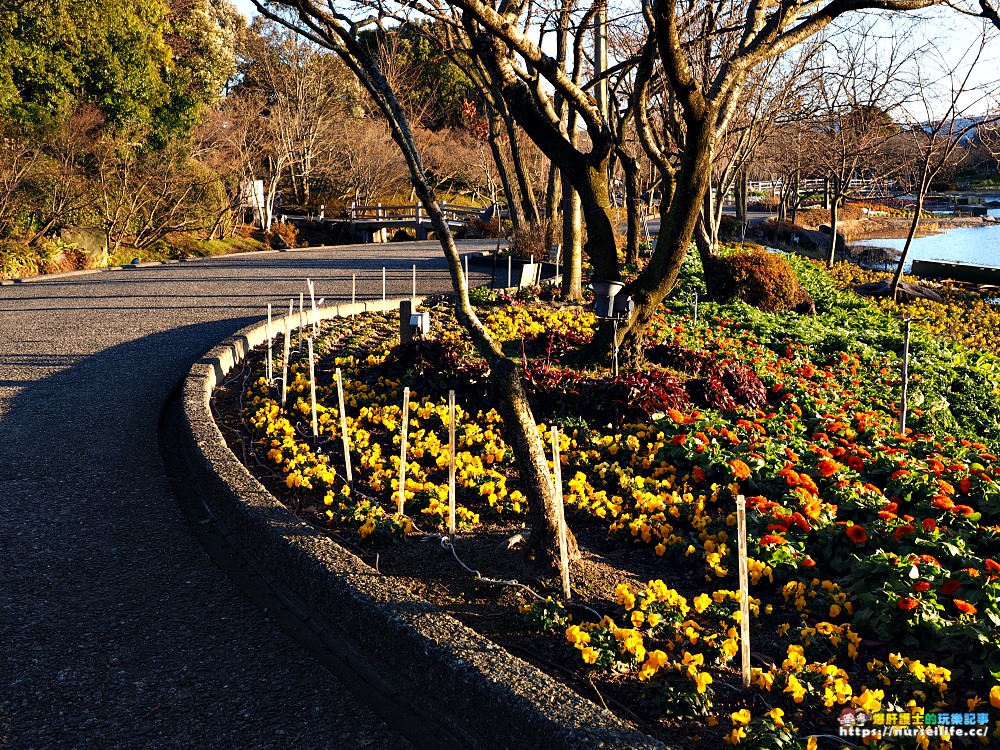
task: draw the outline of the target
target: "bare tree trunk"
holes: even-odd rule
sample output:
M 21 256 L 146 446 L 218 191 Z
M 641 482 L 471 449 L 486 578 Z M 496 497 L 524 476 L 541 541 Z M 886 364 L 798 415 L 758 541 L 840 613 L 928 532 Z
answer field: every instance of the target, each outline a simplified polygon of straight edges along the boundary
M 921 217 L 922 208 L 927 190 L 922 184 L 917 196 L 914 215 L 910 224 L 905 242 L 896 268 L 893 275 L 890 290 L 891 297 L 894 301 L 898 301 L 898 292 L 904 271 L 904 267 L 906 263 L 912 242 L 916 235 Z
M 577 300 L 582 297 L 582 218 L 580 197 L 567 177 L 562 174 L 562 205 L 563 273 L 561 290 L 566 299 Z
M 517 131 L 514 121 L 508 112 L 504 112 L 503 119 L 506 129 L 513 167 L 521 200 L 521 211 L 526 223 L 531 224 L 537 224 L 540 219 L 535 194 L 528 175 L 528 170 L 524 160 L 523 150 L 517 138 Z
M 525 226 L 525 218 L 521 209 L 521 205 L 516 196 L 510 177 L 502 147 L 499 141 L 501 133 L 500 129 L 501 117 L 491 108 L 488 120 L 489 124 L 489 130 L 488 141 L 508 205 L 508 209 L 513 231 L 520 231 Z
M 838 215 L 838 209 L 840 198 L 840 192 L 839 177 L 832 177 L 832 194 L 830 204 L 830 228 L 831 232 L 827 267 L 833 268 L 836 261 L 837 237 Z
M 555 164 L 550 161 L 549 166 L 545 197 L 545 204 L 544 208 L 547 221 L 546 246 L 550 246 L 553 242 L 559 204 L 557 197 L 560 190 L 561 182 L 561 177 Z
M 624 176 L 627 222 L 626 259 L 629 264 L 637 265 L 639 261 L 639 251 L 641 224 L 640 212 L 645 213 L 644 207 L 640 205 L 639 186 L 640 168 L 636 159 L 627 155 L 619 154 Z

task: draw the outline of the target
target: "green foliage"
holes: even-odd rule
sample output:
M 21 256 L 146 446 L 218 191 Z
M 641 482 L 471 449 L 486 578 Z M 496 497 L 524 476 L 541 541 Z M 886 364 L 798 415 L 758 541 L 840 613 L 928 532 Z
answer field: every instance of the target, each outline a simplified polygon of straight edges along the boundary
M 190 129 L 201 106 L 218 95 L 232 65 L 232 49 L 216 20 L 208 0 L 195 1 L 173 16 L 165 0 L 27 0 L 18 11 L 0 11 L 0 115 L 25 128 L 52 123 L 77 100 L 97 105 L 112 125 L 146 129 L 161 138 Z

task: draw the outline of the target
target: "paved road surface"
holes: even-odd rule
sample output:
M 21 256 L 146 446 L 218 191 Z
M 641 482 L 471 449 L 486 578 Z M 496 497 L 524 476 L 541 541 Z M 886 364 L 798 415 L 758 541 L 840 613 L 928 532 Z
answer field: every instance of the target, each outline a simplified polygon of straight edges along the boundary
M 408 746 L 279 631 L 233 587 L 191 535 L 172 496 L 158 450 L 156 432 L 162 405 L 194 360 L 221 339 L 263 315 L 268 300 L 279 308 L 312 277 L 320 297 L 350 301 L 350 273 L 358 273 L 358 299 L 381 297 L 381 265 L 389 266 L 389 295 L 409 295 L 412 263 L 418 264 L 418 294 L 449 287 L 438 247 L 433 242 L 224 257 L 196 262 L 53 279 L 0 287 L 0 745 L 21 750 L 49 748 L 162 748 L 248 750 L 252 748 L 399 748 Z

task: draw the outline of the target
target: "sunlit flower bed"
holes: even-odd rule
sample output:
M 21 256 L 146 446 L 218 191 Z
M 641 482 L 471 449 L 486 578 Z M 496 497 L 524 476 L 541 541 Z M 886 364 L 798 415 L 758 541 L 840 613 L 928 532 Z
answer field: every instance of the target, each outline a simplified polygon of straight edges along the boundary
M 874 299 L 874 304 L 889 315 L 904 316 L 920 321 L 925 329 L 936 335 L 975 350 L 985 351 L 1000 355 L 1000 293 L 991 297 L 969 289 L 953 282 L 928 282 L 920 278 L 906 276 L 904 280 L 918 284 L 928 284 L 943 297 L 943 303 L 922 299 L 907 303 L 897 303 L 885 298 Z M 831 275 L 839 287 L 846 289 L 858 284 L 892 279 L 890 273 L 868 270 L 849 264 L 839 264 L 831 271 Z
M 747 364 L 767 389 L 766 404 L 667 409 L 645 420 L 610 426 L 587 418 L 586 398 L 575 401 L 579 413 L 562 417 L 562 475 L 570 525 L 599 524 L 616 543 L 662 562 L 663 576 L 646 584 L 623 581 L 593 616 L 550 598 L 524 600 L 521 610 L 528 626 L 565 644 L 566 664 L 580 672 L 628 683 L 634 711 L 652 721 L 663 716 L 708 743 L 763 748 L 817 747 L 816 734 L 836 735 L 844 708 L 862 710 L 871 718 L 923 726 L 947 713 L 1000 738 L 1000 471 L 996 357 L 949 347 L 924 330 L 914 334 L 909 432 L 898 435 L 900 325 L 876 307 L 838 291 L 829 277 L 808 263 L 794 265 L 821 311 L 819 316 L 766 315 L 743 305 L 702 304 L 694 326 L 685 300 L 700 282 L 696 265 L 686 266 L 681 290 L 652 325 L 650 345 L 674 345 L 713 356 L 720 365 Z M 319 450 L 309 437 L 310 403 L 306 364 L 295 362 L 287 411 L 262 377 L 251 381 L 243 413 L 258 457 L 279 473 L 296 503 L 322 505 L 330 524 L 363 540 L 389 540 L 446 528 L 448 462 L 446 389 L 427 382 L 423 394 L 393 360 L 390 325 L 370 337 L 366 357 L 331 353 L 320 361 Z M 459 412 L 456 456 L 460 534 L 494 521 L 525 517 L 526 504 L 496 411 L 474 409 L 467 400 Z M 597 324 L 592 314 L 538 305 L 504 305 L 482 311 L 488 327 L 513 347 L 526 335 L 552 331 L 588 339 Z M 752 688 L 747 695 L 738 685 L 739 620 L 734 497 L 747 496 L 751 593 Z M 343 371 L 355 490 L 344 484 L 334 367 Z M 402 386 L 412 386 L 404 517 L 397 514 Z M 454 367 L 439 378 L 457 382 L 460 404 L 471 351 L 453 326 L 441 334 Z M 950 747 L 948 734 L 875 743 L 870 746 Z M 679 570 L 701 576 L 702 589 L 678 591 Z

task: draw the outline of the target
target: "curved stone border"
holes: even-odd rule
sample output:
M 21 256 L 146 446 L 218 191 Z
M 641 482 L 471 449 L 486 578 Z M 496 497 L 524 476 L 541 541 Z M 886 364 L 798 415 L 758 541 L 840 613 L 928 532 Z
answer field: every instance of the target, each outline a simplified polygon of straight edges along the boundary
M 198 490 L 220 524 L 267 571 L 312 610 L 325 627 L 364 656 L 368 667 L 384 678 L 419 714 L 437 720 L 461 746 L 489 748 L 643 749 L 663 748 L 662 743 L 634 730 L 611 714 L 454 619 L 385 577 L 285 509 L 231 453 L 212 417 L 209 402 L 215 385 L 257 345 L 266 340 L 263 323 L 247 327 L 213 349 L 193 366 L 183 386 L 183 435 Z M 400 300 L 322 308 L 322 318 L 346 317 L 354 313 L 396 310 Z M 283 330 L 283 318 L 277 319 L 273 330 Z

